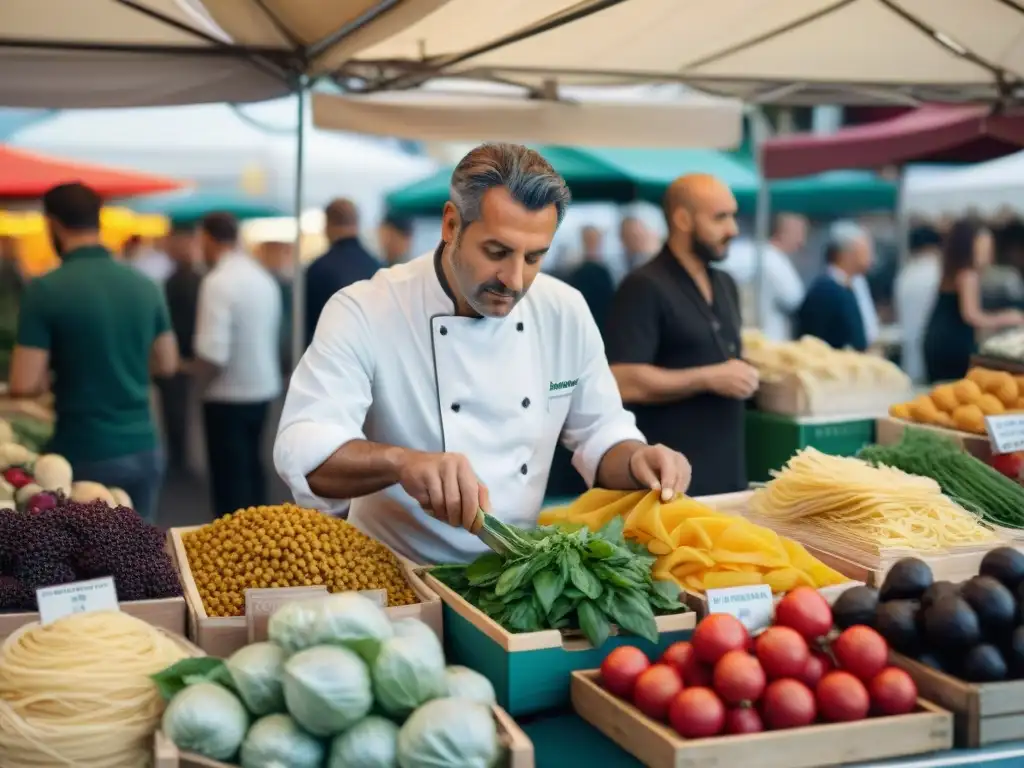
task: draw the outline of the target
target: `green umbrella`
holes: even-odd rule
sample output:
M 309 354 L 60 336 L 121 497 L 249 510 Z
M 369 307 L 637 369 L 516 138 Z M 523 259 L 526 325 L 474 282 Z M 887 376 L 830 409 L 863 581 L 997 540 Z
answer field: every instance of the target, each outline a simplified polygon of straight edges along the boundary
M 642 200 L 659 204 L 668 184 L 680 175 L 697 172 L 714 175 L 729 185 L 736 197 L 741 213 L 749 215 L 755 212 L 759 180 L 755 165 L 749 158 L 733 153 L 691 149 L 667 150 L 639 149 L 583 149 L 563 147 L 545 147 L 538 149 L 566 179 L 576 202 L 609 202 L 626 203 Z M 897 185 L 865 171 L 838 171 L 810 177 L 774 182 L 769 185 L 773 210 L 798 212 L 824 217 L 895 208 Z M 447 168 L 389 195 L 386 201 L 390 210 L 401 215 L 438 215 L 447 198 L 452 168 Z
M 191 192 L 149 196 L 125 200 L 123 204 L 136 212 L 162 214 L 177 224 L 186 225 L 195 224 L 210 212 L 227 212 L 241 220 L 284 216 L 289 214 L 257 197 L 221 192 L 195 191 Z

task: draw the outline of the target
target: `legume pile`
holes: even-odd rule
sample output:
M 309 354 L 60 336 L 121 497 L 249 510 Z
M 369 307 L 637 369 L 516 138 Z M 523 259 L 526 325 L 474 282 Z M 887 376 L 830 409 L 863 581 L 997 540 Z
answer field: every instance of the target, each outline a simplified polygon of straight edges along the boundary
M 381 543 L 367 536 L 343 520 L 315 511 L 287 504 L 279 506 L 261 506 L 239 510 L 182 536 L 190 568 L 206 612 L 209 617 L 244 616 L 245 590 L 252 588 L 287 587 L 326 585 L 329 592 L 381 589 L 387 590 L 389 606 L 409 605 L 420 601 L 404 575 L 397 557 Z

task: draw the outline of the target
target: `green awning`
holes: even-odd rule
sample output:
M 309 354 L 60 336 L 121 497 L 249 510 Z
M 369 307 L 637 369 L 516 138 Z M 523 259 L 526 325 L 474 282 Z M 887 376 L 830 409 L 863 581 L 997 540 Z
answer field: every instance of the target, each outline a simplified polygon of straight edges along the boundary
M 539 150 L 567 180 L 576 202 L 601 202 L 624 203 L 643 201 L 659 204 L 667 185 L 680 175 L 697 172 L 714 175 L 728 184 L 736 196 L 741 213 L 749 215 L 755 211 L 759 178 L 752 160 L 731 153 L 692 149 L 666 150 L 640 149 L 583 149 L 563 147 L 546 147 Z M 838 171 L 810 177 L 773 182 L 770 187 L 773 210 L 798 212 L 821 217 L 849 215 L 866 211 L 894 209 L 898 187 L 867 171 Z M 438 216 L 448 197 L 451 170 L 450 166 L 387 196 L 388 209 L 397 214 L 411 216 Z
M 140 197 L 123 201 L 125 206 L 137 212 L 162 214 L 180 225 L 194 225 L 206 215 L 213 212 L 221 212 L 230 213 L 240 220 L 284 216 L 289 215 L 277 207 L 257 197 L 238 194 L 219 192 L 196 191 L 190 192 Z

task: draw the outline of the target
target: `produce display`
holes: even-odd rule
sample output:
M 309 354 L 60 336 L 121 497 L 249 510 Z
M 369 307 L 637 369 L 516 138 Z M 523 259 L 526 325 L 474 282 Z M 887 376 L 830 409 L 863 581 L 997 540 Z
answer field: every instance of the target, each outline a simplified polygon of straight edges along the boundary
M 162 718 L 161 730 L 182 750 L 249 768 L 346 768 L 350 766 L 421 768 L 495 765 L 501 748 L 491 709 L 496 695 L 488 679 L 464 667 L 447 666 L 441 644 L 428 626 L 413 618 L 391 622 L 381 609 L 360 595 L 351 592 L 288 604 L 270 618 L 268 641 L 245 646 L 225 661 L 208 657 L 183 660 L 153 677 L 169 702 Z
M 126 507 L 111 508 L 101 501 L 82 503 L 61 499 L 55 506 L 26 514 L 0 508 L 0 612 L 36 610 L 36 589 L 76 581 L 113 576 L 119 600 L 124 601 L 176 597 L 182 594 L 179 578 L 175 567 L 165 548 L 165 537 L 161 530 L 144 522 L 134 511 Z
M 874 716 L 907 714 L 916 708 L 917 688 L 909 674 L 888 664 L 889 647 L 881 634 L 867 626 L 852 626 L 837 634 L 832 633 L 833 616 L 827 602 L 812 588 L 800 587 L 786 595 L 777 606 L 774 625 L 751 637 L 743 623 L 729 614 L 712 614 L 699 623 L 690 641 L 674 643 L 653 665 L 641 650 L 625 645 L 610 652 L 601 665 L 601 684 L 611 693 L 629 701 L 647 717 L 670 724 L 683 738 L 694 739 L 806 727 L 818 723 L 852 722 Z
M 892 417 L 907 421 L 949 428 L 976 434 L 987 434 L 983 417 L 1024 410 L 1024 377 L 1015 377 L 1009 373 L 981 368 L 972 368 L 964 380 L 936 386 L 929 394 L 922 395 L 911 401 L 891 406 L 889 413 Z
M 763 381 L 777 380 L 790 375 L 795 376 L 808 388 L 838 383 L 845 386 L 872 387 L 905 389 L 910 387 L 910 379 L 898 366 L 884 358 L 851 350 L 838 350 L 822 340 L 812 336 L 804 336 L 797 341 L 777 342 L 769 339 L 756 329 L 743 329 L 743 358 L 757 368 Z
M 812 448 L 800 450 L 765 486 L 754 491 L 750 506 L 752 515 L 769 522 L 773 528 L 809 544 L 835 552 L 842 546 L 877 555 L 887 550 L 904 549 L 940 552 L 960 546 L 995 545 L 999 540 L 996 532 L 979 520 L 977 516 L 943 495 L 940 484 L 931 478 L 915 476 L 889 466 L 874 466 L 860 459 L 826 455 Z
M 658 556 L 653 567 L 654 579 L 675 581 L 679 588 L 701 593 L 705 590 L 765 583 L 777 594 L 802 585 L 818 588 L 842 583 L 849 580 L 811 556 L 802 545 L 779 536 L 773 531 L 737 516 L 725 514 L 683 495 L 668 503 L 662 503 L 657 492 L 623 492 L 594 489 L 582 495 L 570 506 L 542 511 L 540 523 L 574 526 L 583 525 L 592 530 L 599 530 L 613 520 L 622 519 L 625 538 L 646 547 L 650 553 Z
M 594 647 L 600 647 L 609 636 L 612 624 L 655 643 L 658 638 L 655 615 L 686 611 L 679 601 L 679 588 L 673 581 L 656 580 L 650 570 L 654 559 L 643 545 L 627 541 L 623 535 L 624 520 L 617 516 L 596 532 L 581 525 L 572 530 L 555 526 L 542 526 L 528 533 L 505 524 L 503 532 L 517 550 L 508 558 L 492 552 L 481 556 L 469 565 L 446 565 L 433 568 L 430 573 L 511 632 L 530 632 L 548 629 L 579 629 Z
M 76 502 L 102 501 L 110 507 L 121 506 L 133 508 L 132 500 L 123 489 L 109 488 L 97 483 L 85 481 L 73 482 L 72 467 L 65 458 L 55 454 L 37 455 L 28 448 L 16 442 L 0 443 L 0 509 L 15 509 L 19 511 L 37 511 L 54 506 L 60 498 L 67 497 Z
M 53 424 L 23 416 L 17 416 L 12 418 L 0 418 L 0 445 L 11 443 L 19 444 L 36 454 L 42 453 L 44 448 L 52 436 Z
M 181 535 L 190 569 L 207 615 L 213 617 L 244 616 L 245 590 L 252 588 L 290 587 L 325 585 L 329 592 L 386 589 L 389 606 L 416 604 L 420 600 L 404 575 L 400 561 L 386 546 L 367 536 L 345 521 L 317 511 L 286 505 L 253 507 L 225 515 L 212 523 Z
M 909 558 L 897 562 L 889 572 L 879 591 L 865 586 L 852 588 L 841 595 L 833 607 L 836 623 L 840 627 L 861 624 L 874 627 L 894 649 L 928 666 L 971 682 L 982 683 L 1024 678 L 1024 627 L 1019 624 L 1020 610 L 1024 600 L 1024 555 L 1014 548 L 993 549 L 982 560 L 978 575 L 960 584 L 935 580 L 929 566 L 920 560 Z
M 985 341 L 980 350 L 983 355 L 1000 358 L 1016 362 L 1024 362 L 1024 329 L 1016 328 L 1004 331 L 991 337 Z
M 63 765 L 79 768 L 136 768 L 150 763 L 152 736 L 165 705 L 150 677 L 187 655 L 177 642 L 142 621 L 117 611 L 73 614 L 45 626 L 32 623 L 8 638 L 0 648 L 0 760 L 6 766 L 22 768 Z
M 957 443 L 940 433 L 918 429 L 906 429 L 899 444 L 866 446 L 858 456 L 875 466 L 888 466 L 916 475 L 930 478 L 938 483 L 945 494 L 994 524 L 1010 528 L 1024 528 L 1024 487 L 963 450 Z

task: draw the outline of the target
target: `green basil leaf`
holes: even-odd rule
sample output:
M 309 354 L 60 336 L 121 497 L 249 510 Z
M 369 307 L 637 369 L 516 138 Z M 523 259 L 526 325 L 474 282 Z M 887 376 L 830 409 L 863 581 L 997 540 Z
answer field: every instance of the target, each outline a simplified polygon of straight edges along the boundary
M 533 579 L 533 588 L 545 614 L 549 614 L 555 601 L 562 593 L 566 583 L 561 576 L 561 572 L 548 568 L 536 574 Z
M 629 589 L 642 586 L 643 582 L 636 579 L 630 571 L 610 567 L 603 562 L 598 562 L 591 565 L 593 571 L 597 577 L 607 584 L 617 587 Z
M 517 589 L 527 578 L 530 565 L 530 561 L 523 561 L 508 567 L 500 576 L 495 586 L 495 593 L 501 597 Z
M 603 612 L 598 609 L 592 601 L 584 600 L 577 607 L 577 613 L 580 629 L 594 648 L 599 648 L 604 644 L 610 635 L 611 627 Z
M 603 590 L 601 582 L 587 566 L 579 564 L 570 570 L 570 577 L 572 584 L 578 588 L 588 599 L 595 600 L 600 596 Z
M 681 593 L 679 586 L 673 580 L 652 580 L 651 594 L 660 601 L 677 605 L 681 605 L 679 598 Z
M 227 683 L 231 679 L 223 660 L 218 658 L 206 656 L 184 659 L 150 676 L 163 697 L 169 701 L 179 692 L 190 685 L 202 682 Z
M 581 591 L 571 584 L 566 584 L 563 590 L 563 596 L 577 601 L 585 598 L 585 595 Z
M 532 597 L 509 605 L 507 619 L 504 625 L 508 629 L 519 632 L 526 632 L 537 631 L 540 627 L 540 617 L 536 610 Z
M 619 627 L 633 634 L 656 643 L 658 639 L 658 632 L 653 611 L 645 599 L 634 597 L 631 593 L 621 592 L 611 603 L 608 615 Z
M 465 575 L 470 585 L 479 586 L 495 583 L 502 574 L 505 563 L 503 558 L 496 553 L 487 553 L 477 558 L 466 568 Z
M 579 599 L 570 598 L 564 595 L 556 599 L 552 607 L 548 612 L 548 620 L 553 625 L 557 622 L 567 617 L 575 610 L 580 601 Z
M 602 538 L 614 544 L 621 544 L 625 542 L 624 533 L 624 518 L 620 515 L 613 518 L 603 527 L 598 532 Z
M 616 553 L 617 549 L 614 545 L 606 540 L 598 538 L 593 538 L 587 544 L 587 551 L 591 559 L 600 560 L 604 560 L 613 557 Z

